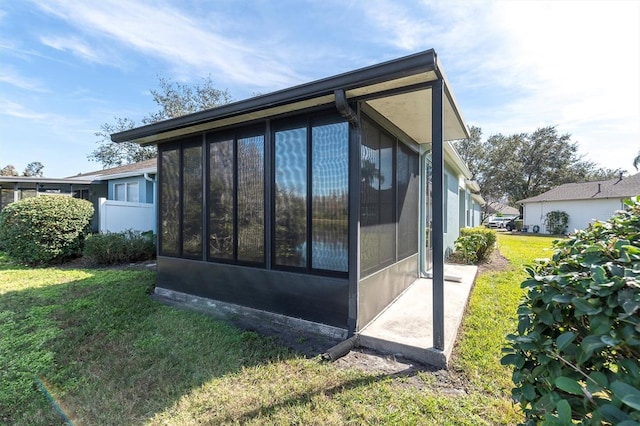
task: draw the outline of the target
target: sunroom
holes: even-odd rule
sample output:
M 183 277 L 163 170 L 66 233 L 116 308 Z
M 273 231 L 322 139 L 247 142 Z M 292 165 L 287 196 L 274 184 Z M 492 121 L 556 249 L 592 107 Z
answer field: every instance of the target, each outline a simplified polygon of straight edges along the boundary
M 114 141 L 158 145 L 158 273 L 156 293 L 166 298 L 202 304 L 265 321 L 296 326 L 337 337 L 355 335 L 419 277 L 429 272 L 434 281 L 434 347 L 441 346 L 442 331 L 444 230 L 443 179 L 446 158 L 451 157 L 449 141 L 469 137 L 467 129 L 433 49 L 366 68 L 112 135 Z

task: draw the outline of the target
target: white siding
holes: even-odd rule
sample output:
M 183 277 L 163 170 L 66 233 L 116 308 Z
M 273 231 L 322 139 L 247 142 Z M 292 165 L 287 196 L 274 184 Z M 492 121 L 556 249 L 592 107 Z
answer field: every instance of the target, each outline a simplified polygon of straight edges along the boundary
M 621 199 L 595 199 L 590 200 L 555 201 L 524 203 L 524 224 L 529 227 L 529 232 L 532 232 L 532 228 L 536 225 L 540 227 L 540 232 L 545 233 L 544 221 L 548 212 L 555 211 L 564 211 L 569 215 L 568 232 L 572 232 L 576 229 L 586 229 L 588 225 L 596 220 L 603 221 L 608 220 L 615 212 L 623 207 Z

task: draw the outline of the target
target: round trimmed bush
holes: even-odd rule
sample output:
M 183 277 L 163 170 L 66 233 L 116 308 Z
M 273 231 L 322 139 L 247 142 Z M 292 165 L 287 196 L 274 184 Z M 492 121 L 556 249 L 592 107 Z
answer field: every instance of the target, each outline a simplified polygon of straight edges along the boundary
M 578 231 L 567 239 L 556 241 L 553 258 L 528 269 L 530 277 L 521 284 L 527 295 L 518 309 L 519 322 L 516 333 L 508 336 L 509 345 L 502 360 L 503 365 L 514 365 L 513 380 L 516 386 L 512 392 L 513 398 L 520 403 L 526 417 L 526 424 L 569 424 L 598 425 L 602 424 L 635 425 L 640 424 L 640 196 L 625 202 L 627 209 L 616 213 L 608 222 L 596 222 L 586 230 Z
M 88 201 L 64 196 L 42 196 L 24 199 L 8 205 L 0 212 L 0 238 L 3 248 L 10 257 L 19 262 L 34 265 L 56 263 L 81 255 L 85 236 L 90 232 L 90 221 L 94 211 L 92 204 Z

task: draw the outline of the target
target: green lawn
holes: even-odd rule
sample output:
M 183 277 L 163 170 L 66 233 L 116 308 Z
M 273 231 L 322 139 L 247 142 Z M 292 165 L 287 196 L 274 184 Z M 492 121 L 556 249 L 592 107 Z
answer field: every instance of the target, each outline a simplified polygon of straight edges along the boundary
M 517 408 L 510 402 L 510 371 L 499 364 L 504 336 L 514 328 L 514 313 L 522 293 L 518 285 L 523 278 L 522 265 L 534 258 L 549 256 L 543 249 L 550 246 L 551 238 L 499 235 L 500 251 L 513 262 L 512 270 L 485 273 L 479 277 L 456 351 L 451 374 L 462 383 L 467 393 L 446 393 L 438 383 L 443 373 L 422 372 L 410 378 L 348 370 L 303 357 L 280 347 L 272 340 L 200 314 L 176 310 L 153 301 L 148 295 L 156 278 L 153 271 L 77 270 L 54 268 L 32 269 L 17 267 L 0 257 L 0 424 L 37 425 L 62 424 L 61 419 L 34 383 L 35 378 L 42 380 L 56 402 L 76 424 L 158 424 L 428 424 L 440 425 L 513 424 L 521 419 Z

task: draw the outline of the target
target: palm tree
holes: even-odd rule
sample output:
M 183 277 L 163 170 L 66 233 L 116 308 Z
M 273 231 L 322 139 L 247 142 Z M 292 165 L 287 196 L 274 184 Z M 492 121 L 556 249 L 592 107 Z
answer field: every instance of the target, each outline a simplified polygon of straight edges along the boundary
M 637 171 L 640 165 L 640 150 L 637 155 L 634 159 L 633 161 L 633 165 Z

